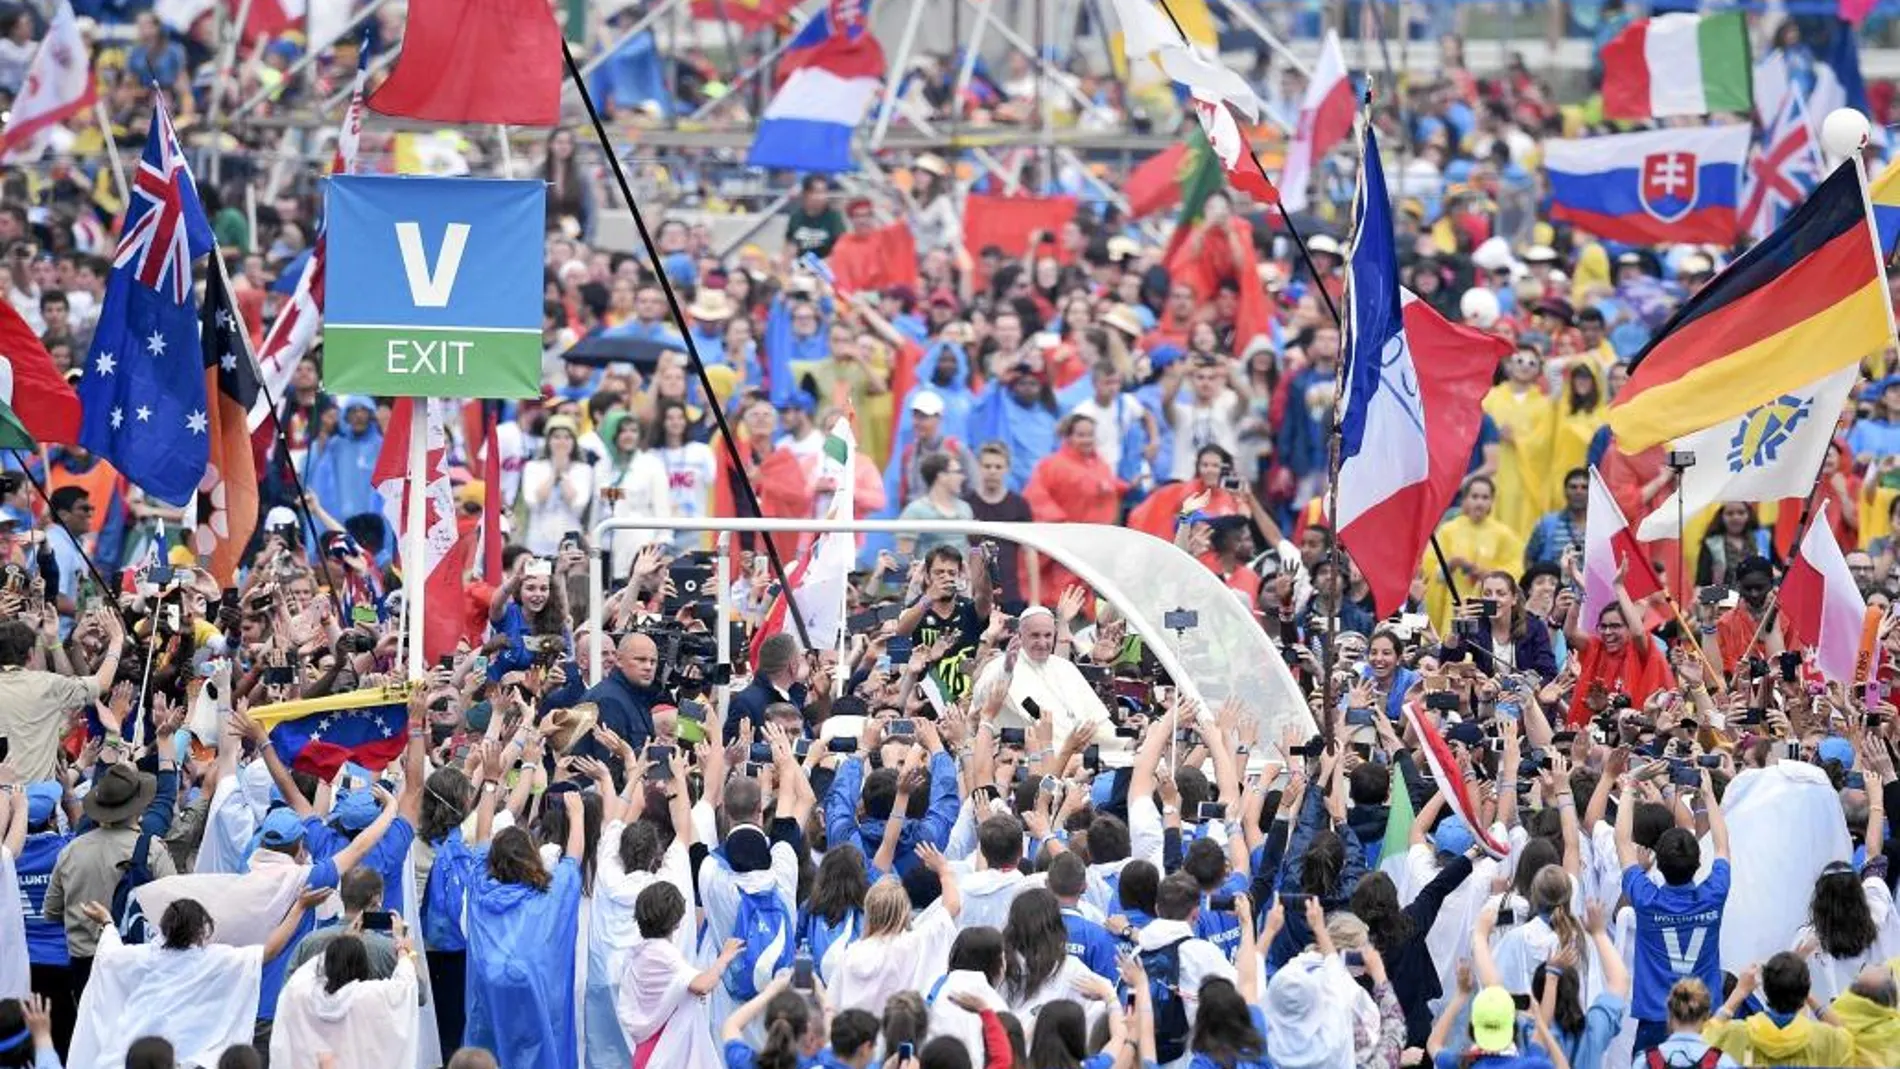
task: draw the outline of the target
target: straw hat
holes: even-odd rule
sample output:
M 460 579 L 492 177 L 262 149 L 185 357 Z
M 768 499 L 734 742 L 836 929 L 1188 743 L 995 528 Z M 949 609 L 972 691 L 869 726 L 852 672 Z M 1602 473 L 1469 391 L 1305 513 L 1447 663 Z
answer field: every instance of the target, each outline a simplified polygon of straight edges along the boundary
M 949 170 L 947 162 L 941 157 L 932 153 L 924 153 L 917 158 L 914 164 L 914 170 L 942 177 L 948 176 Z
M 583 702 L 572 706 L 555 710 L 548 714 L 547 745 L 557 753 L 564 753 L 576 743 L 590 734 L 598 721 L 599 707 L 593 702 Z
M 1100 315 L 1099 322 L 1107 326 L 1113 327 L 1132 338 L 1140 338 L 1145 332 L 1140 321 L 1133 310 L 1122 304 L 1116 304 Z
M 699 290 L 694 300 L 687 310 L 687 314 L 695 320 L 702 322 L 715 322 L 730 319 L 734 313 L 733 303 L 723 290 L 708 287 Z

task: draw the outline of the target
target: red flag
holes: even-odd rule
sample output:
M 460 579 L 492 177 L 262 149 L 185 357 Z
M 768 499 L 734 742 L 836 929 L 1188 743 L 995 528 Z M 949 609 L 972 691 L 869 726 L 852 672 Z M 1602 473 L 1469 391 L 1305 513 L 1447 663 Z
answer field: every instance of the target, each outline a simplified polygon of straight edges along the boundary
M 1800 551 L 1790 563 L 1780 588 L 1779 603 L 1797 639 L 1812 650 L 1825 679 L 1844 682 L 1856 679 L 1856 666 L 1866 606 L 1827 519 L 1827 503 L 1822 503 L 1800 544 Z
M 1053 236 L 1074 216 L 1078 204 L 1074 197 L 1012 197 L 972 194 L 967 198 L 964 220 L 964 244 L 973 261 L 980 261 L 981 249 L 994 245 L 1009 257 L 1022 257 L 1029 249 L 1032 235 L 1039 230 Z M 986 284 L 987 279 L 977 278 L 978 286 Z
M 1453 813 L 1464 820 L 1480 845 L 1495 858 L 1502 859 L 1509 854 L 1508 846 L 1493 836 L 1488 825 L 1482 820 L 1448 743 L 1444 740 L 1432 718 L 1422 713 L 1416 703 L 1408 702 L 1404 706 L 1404 715 L 1413 728 L 1430 771 Z
M 901 220 L 863 234 L 854 232 L 843 235 L 835 243 L 827 263 L 833 274 L 835 287 L 841 295 L 863 292 L 879 293 L 888 288 L 901 284 L 915 288 L 918 284 L 917 259 L 914 238 L 908 223 Z
M 800 0 L 693 0 L 691 7 L 693 17 L 700 20 L 729 22 L 743 32 L 755 32 L 777 26 L 797 12 Z
M 1600 473 L 1592 467 L 1584 550 L 1585 589 L 1579 619 L 1585 628 L 1594 629 L 1603 610 L 1616 604 L 1616 571 L 1623 568 L 1622 584 L 1633 602 L 1639 602 L 1664 590 L 1647 557 Z M 1641 627 L 1641 621 L 1625 621 L 1633 631 Z
M 1172 207 L 1181 201 L 1184 169 L 1189 165 L 1187 141 L 1176 141 L 1167 148 L 1151 156 L 1132 171 L 1124 183 L 1123 191 L 1129 202 L 1131 218 L 1144 218 Z
M 77 444 L 81 412 L 76 392 L 57 371 L 48 353 L 31 328 L 9 302 L 0 301 L 0 360 L 11 365 L 12 391 L 10 403 L 19 420 L 36 441 L 63 444 Z
M 544 0 L 411 0 L 401 51 L 387 80 L 369 97 L 368 106 L 379 113 L 451 124 L 505 124 L 546 127 L 559 124 L 563 63 L 560 30 Z

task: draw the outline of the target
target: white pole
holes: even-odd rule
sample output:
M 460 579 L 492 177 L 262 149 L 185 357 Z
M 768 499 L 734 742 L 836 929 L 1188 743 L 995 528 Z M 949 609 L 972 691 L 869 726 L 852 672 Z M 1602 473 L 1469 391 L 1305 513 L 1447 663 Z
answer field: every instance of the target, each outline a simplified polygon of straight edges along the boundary
M 103 96 L 95 99 L 93 107 L 95 119 L 99 126 L 105 150 L 114 175 L 123 212 L 129 209 L 130 190 L 127 175 L 113 133 L 113 128 L 105 108 Z
M 406 529 L 403 548 L 405 597 L 404 607 L 407 618 L 407 664 L 409 679 L 423 680 L 426 670 L 423 640 L 425 625 L 426 549 L 426 499 L 429 477 L 427 469 L 429 416 L 427 398 L 415 398 L 412 407 L 407 480 Z
M 247 239 L 245 253 L 249 254 L 258 250 L 257 239 L 257 193 L 255 183 L 248 180 L 245 185 L 246 214 L 247 220 Z
M 513 178 L 513 157 L 508 124 L 498 124 L 500 147 L 501 177 L 506 178 Z
M 898 48 L 892 59 L 886 82 L 881 108 L 869 142 L 870 147 L 875 150 L 881 147 L 893 116 L 893 106 L 901 86 L 904 74 L 909 64 L 917 33 L 926 8 L 925 3 L 917 2 L 912 5 L 911 14 L 905 25 Z
M 228 76 L 237 78 L 236 62 L 250 13 L 253 7 L 253 0 L 241 0 L 229 41 L 223 46 L 221 59 L 213 79 L 207 124 L 212 134 L 211 176 L 214 184 L 221 181 L 221 167 L 223 152 L 221 144 L 221 131 L 224 113 L 224 79 Z
M 605 648 L 603 633 L 603 608 L 605 577 L 602 532 L 597 528 L 588 553 L 589 585 L 588 624 L 589 662 L 587 668 L 587 684 L 591 686 L 599 683 L 604 676 L 603 663 Z M 611 534 L 606 534 L 607 539 L 611 540 Z
M 731 539 L 715 538 L 716 556 L 714 573 L 717 586 L 717 663 L 730 665 L 732 655 L 730 640 L 733 611 L 732 596 L 733 580 L 729 573 Z M 724 721 L 729 707 L 730 686 L 718 687 L 717 707 L 720 719 Z

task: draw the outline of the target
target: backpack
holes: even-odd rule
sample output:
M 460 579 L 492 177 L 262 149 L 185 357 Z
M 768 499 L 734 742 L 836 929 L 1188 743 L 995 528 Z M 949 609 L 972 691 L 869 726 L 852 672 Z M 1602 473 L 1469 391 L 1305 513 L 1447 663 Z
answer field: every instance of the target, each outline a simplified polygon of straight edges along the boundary
M 1701 1058 L 1693 1063 L 1684 1064 L 1665 1060 L 1661 1048 L 1650 1048 L 1645 1054 L 1645 1064 L 1648 1069 L 1716 1069 L 1722 1056 L 1722 1051 L 1715 1047 L 1709 1047 Z
M 743 1002 L 753 998 L 768 985 L 779 970 L 790 967 L 795 953 L 794 920 L 785 907 L 775 883 L 756 893 L 739 890 L 739 906 L 730 937 L 744 941 L 744 947 L 728 966 L 724 976 L 725 989 L 734 999 Z
M 1186 1052 L 1190 1030 L 1186 1004 L 1180 991 L 1180 948 L 1188 936 L 1154 949 L 1140 952 L 1139 958 L 1147 976 L 1152 1001 L 1157 1064 L 1166 1064 L 1183 1056 Z
M 138 888 L 153 881 L 154 877 L 148 861 L 153 837 L 150 832 L 141 832 L 129 860 L 119 863 L 120 876 L 112 894 L 111 912 L 123 942 L 130 944 L 142 944 L 149 940 L 152 926 L 132 893 Z

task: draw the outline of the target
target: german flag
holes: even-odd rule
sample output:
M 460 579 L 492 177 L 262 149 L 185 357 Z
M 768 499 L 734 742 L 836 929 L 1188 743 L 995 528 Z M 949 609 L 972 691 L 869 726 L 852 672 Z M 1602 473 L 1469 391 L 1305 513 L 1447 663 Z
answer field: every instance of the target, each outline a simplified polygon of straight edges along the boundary
M 1737 416 L 1893 344 L 1884 277 L 1856 168 L 1843 164 L 1772 235 L 1749 250 L 1684 305 L 1631 363 L 1631 378 L 1610 407 L 1610 422 L 1620 451 L 1633 454 Z

